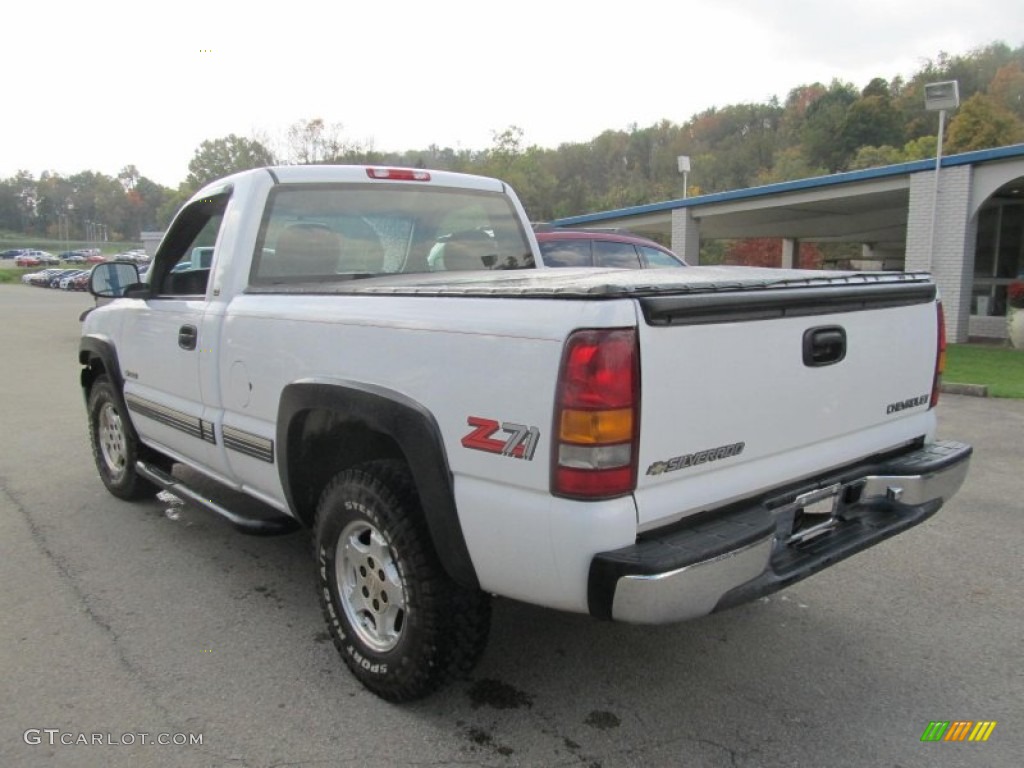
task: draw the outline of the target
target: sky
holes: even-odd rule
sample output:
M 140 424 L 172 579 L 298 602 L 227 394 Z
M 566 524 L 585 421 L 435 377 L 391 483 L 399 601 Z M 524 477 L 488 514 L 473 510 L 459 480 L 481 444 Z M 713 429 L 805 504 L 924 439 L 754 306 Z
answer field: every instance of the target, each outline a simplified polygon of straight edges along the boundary
M 549 147 L 592 139 L 604 131 L 646 127 L 665 119 L 678 124 L 711 107 L 783 99 L 795 86 L 838 79 L 862 88 L 874 77 L 908 77 L 941 52 L 960 55 L 998 40 L 1016 48 L 1024 43 L 1024 3 L 1020 0 L 701 0 L 629 0 L 625 2 L 442 0 L 295 0 L 291 3 L 220 0 L 52 2 L 19 3 L 4 11 L 6 31 L 0 51 L 0 179 L 25 169 L 35 176 L 46 170 L 68 175 L 91 169 L 112 176 L 129 163 L 153 181 L 175 188 L 188 174 L 188 164 L 202 141 L 232 134 L 264 140 L 277 153 L 285 152 L 288 125 L 316 117 L 341 126 L 342 139 L 386 152 L 439 147 L 478 150 L 490 148 L 494 134 L 514 125 L 522 129 L 525 144 Z

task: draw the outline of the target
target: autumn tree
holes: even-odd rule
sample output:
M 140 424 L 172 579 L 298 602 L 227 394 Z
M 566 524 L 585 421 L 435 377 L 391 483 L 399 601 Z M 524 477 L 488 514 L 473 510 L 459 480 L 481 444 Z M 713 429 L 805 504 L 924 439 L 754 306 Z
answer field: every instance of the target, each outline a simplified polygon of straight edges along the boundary
M 1019 118 L 1024 119 L 1024 67 L 1019 61 L 1014 61 L 1000 68 L 989 84 L 987 92 L 997 103 L 1014 113 Z
M 809 106 L 823 96 L 829 90 L 820 83 L 812 83 L 799 86 L 790 90 L 782 107 L 779 125 L 780 148 L 785 149 L 800 145 L 800 134 Z
M 782 262 L 782 240 L 778 238 L 749 238 L 730 242 L 725 251 L 723 261 L 728 265 L 759 267 L 780 267 Z M 814 243 L 801 242 L 799 246 L 799 268 L 808 269 L 820 269 L 823 260 L 822 253 Z
M 706 191 L 718 191 L 748 187 L 774 164 L 774 158 L 780 147 L 780 127 L 784 111 L 777 103 L 763 104 L 743 104 L 707 111 L 697 116 L 690 124 L 691 143 L 689 152 L 679 152 L 675 154 L 689 154 L 692 159 L 692 181 Z M 675 156 L 664 158 L 663 165 L 675 173 Z
M 1024 122 L 989 96 L 981 93 L 977 93 L 964 102 L 950 124 L 944 151 L 950 153 L 964 152 L 1008 145 L 1024 141 Z

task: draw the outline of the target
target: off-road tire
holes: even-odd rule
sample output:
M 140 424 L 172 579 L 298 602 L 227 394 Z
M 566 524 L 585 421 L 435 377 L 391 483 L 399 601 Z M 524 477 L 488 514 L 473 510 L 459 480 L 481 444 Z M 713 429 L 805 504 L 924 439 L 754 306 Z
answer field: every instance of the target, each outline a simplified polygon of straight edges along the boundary
M 490 599 L 486 593 L 458 585 L 447 575 L 434 550 L 412 480 L 404 463 L 378 460 L 340 472 L 326 485 L 317 508 L 314 542 L 318 592 L 325 619 L 336 648 L 356 678 L 367 688 L 384 699 L 397 703 L 425 697 L 455 678 L 467 676 L 481 657 L 489 635 Z
M 145 451 L 139 442 L 126 411 L 108 376 L 102 375 L 95 379 L 89 391 L 88 408 L 90 442 L 95 463 L 102 481 L 110 493 L 125 500 L 134 500 L 153 497 L 159 489 L 136 472 L 135 463 Z

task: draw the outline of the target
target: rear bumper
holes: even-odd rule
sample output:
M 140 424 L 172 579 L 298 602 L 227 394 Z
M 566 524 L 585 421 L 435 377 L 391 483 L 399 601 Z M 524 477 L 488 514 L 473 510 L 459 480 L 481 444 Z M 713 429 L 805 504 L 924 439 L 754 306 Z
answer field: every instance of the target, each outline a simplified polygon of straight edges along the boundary
M 590 563 L 588 599 L 590 613 L 596 617 L 636 623 L 666 623 L 701 616 L 770 594 L 926 520 L 956 493 L 967 474 L 972 448 L 962 443 L 942 440 L 881 461 L 862 464 L 689 520 L 671 529 L 645 537 L 629 547 L 597 554 Z

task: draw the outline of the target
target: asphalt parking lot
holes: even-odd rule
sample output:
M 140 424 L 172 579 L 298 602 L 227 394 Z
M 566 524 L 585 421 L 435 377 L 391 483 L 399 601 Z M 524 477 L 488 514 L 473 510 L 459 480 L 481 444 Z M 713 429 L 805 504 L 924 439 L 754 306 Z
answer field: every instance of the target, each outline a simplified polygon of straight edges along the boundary
M 327 637 L 317 604 L 307 535 L 249 538 L 203 512 L 155 501 L 132 505 L 108 496 L 95 473 L 89 450 L 77 366 L 78 314 L 91 303 L 87 295 L 0 284 L 0 329 L 5 371 L 0 398 L 0 673 L 0 766 L 585 766 L 707 766 L 741 768 L 760 766 L 1019 766 L 1024 749 L 1024 402 L 943 396 L 941 436 L 970 441 L 977 448 L 971 472 L 961 493 L 931 521 L 766 600 L 686 624 L 654 628 L 615 625 L 498 600 L 490 645 L 474 677 L 412 706 L 392 706 L 367 693 L 348 673 Z M 986 743 L 921 743 L 929 721 L 997 721 Z

